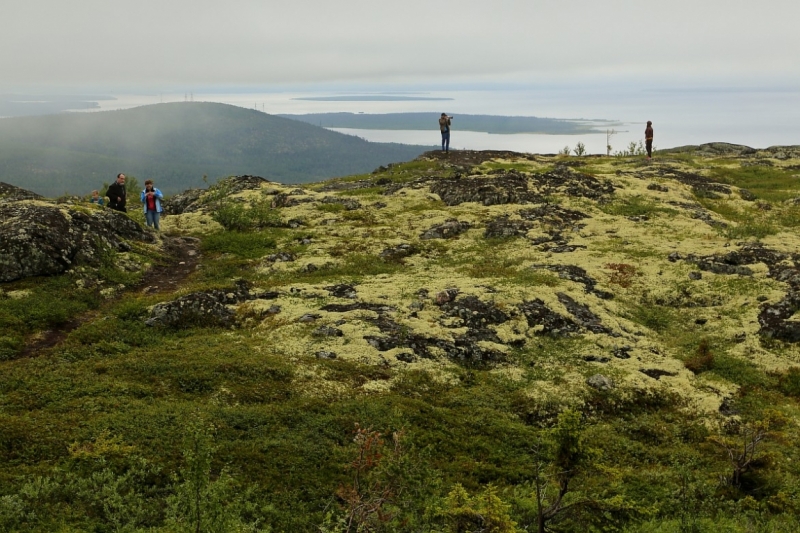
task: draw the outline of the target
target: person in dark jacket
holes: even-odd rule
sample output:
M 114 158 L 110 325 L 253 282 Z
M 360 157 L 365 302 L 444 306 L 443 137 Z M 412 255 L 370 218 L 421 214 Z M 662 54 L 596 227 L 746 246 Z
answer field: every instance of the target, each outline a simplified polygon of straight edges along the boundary
M 439 120 L 440 131 L 442 136 L 442 151 L 449 152 L 450 132 L 450 128 L 452 117 L 447 116 L 445 113 L 442 113 Z
M 652 151 L 654 132 L 652 126 L 652 121 L 647 121 L 647 126 L 645 132 L 645 140 L 647 155 L 647 159 L 650 160 L 652 155 Z
M 105 196 L 109 198 L 109 207 L 112 209 L 123 212 L 127 212 L 126 205 L 125 175 L 121 173 L 117 175 L 116 181 L 109 186 Z

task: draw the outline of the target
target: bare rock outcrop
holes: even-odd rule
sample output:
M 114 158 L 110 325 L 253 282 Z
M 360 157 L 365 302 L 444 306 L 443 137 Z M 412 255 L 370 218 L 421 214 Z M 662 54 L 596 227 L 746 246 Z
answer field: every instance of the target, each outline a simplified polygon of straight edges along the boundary
M 0 204 L 0 281 L 5 282 L 28 277 L 60 274 L 80 263 L 98 265 L 105 250 L 123 252 L 131 249 L 127 241 L 155 242 L 155 237 L 126 215 L 112 210 L 91 208 L 85 209 L 68 208 L 39 202 L 25 201 L 14 201 Z
M 229 290 L 217 289 L 192 293 L 168 302 L 156 304 L 152 309 L 149 317 L 145 321 L 145 325 L 178 328 L 183 328 L 196 326 L 207 327 L 230 327 L 236 323 L 236 314 L 232 306 L 249 300 L 260 299 L 275 299 L 279 294 L 275 292 L 263 293 L 253 291 L 247 282 L 241 280 L 236 283 L 235 287 Z
M 162 206 L 166 213 L 175 215 L 199 211 L 202 207 L 213 204 L 213 199 L 209 199 L 208 195 L 212 196 L 217 195 L 221 198 L 247 190 L 257 190 L 270 181 L 262 177 L 249 175 L 232 176 L 219 182 L 208 189 L 190 189 L 164 200 Z
M 467 231 L 471 227 L 469 223 L 464 221 L 459 221 L 455 219 L 449 219 L 443 223 L 433 226 L 421 234 L 420 239 L 424 240 L 433 239 L 445 239 L 453 237 Z
M 529 181 L 526 176 L 513 172 L 502 175 L 491 177 L 476 177 L 438 180 L 430 184 L 431 192 L 438 195 L 446 205 L 452 206 L 467 202 L 475 202 L 488 206 L 506 204 L 523 204 L 544 201 L 539 194 L 529 190 Z
M 26 190 L 16 186 L 2 182 L 0 182 L 0 201 L 7 200 L 12 200 L 41 199 L 41 196 L 31 191 Z
M 161 203 L 165 213 L 175 215 L 196 211 L 203 205 L 199 199 L 208 191 L 205 189 L 189 189 L 165 199 Z

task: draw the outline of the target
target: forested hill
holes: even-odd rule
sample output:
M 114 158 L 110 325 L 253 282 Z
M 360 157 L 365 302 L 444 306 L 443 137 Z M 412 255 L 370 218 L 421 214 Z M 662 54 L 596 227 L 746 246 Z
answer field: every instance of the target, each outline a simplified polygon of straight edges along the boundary
M 302 183 L 337 176 L 367 172 L 386 163 L 412 159 L 424 151 L 426 147 L 369 142 L 304 123 L 224 104 L 210 103 L 171 103 L 145 106 L 129 110 L 0 119 L 0 180 L 50 197 L 66 193 L 83 194 L 108 182 L 120 171 L 143 179 L 152 177 L 166 194 L 203 185 L 202 178 L 206 174 L 211 182 L 219 177 L 237 174 L 252 174 L 287 183 Z

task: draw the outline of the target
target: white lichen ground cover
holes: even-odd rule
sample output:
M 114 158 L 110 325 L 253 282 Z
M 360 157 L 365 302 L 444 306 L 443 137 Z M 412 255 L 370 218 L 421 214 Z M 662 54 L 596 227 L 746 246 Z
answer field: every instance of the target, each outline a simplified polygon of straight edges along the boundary
M 407 369 L 425 370 L 440 380 L 449 380 L 459 363 L 432 347 L 432 356 L 401 360 L 397 356 L 411 352 L 407 346 L 380 351 L 364 337 L 381 336 L 378 311 L 360 309 L 338 313 L 319 309 L 329 303 L 365 303 L 392 306 L 388 316 L 408 334 L 452 342 L 468 331 L 459 317 L 445 317 L 435 298 L 446 289 L 457 288 L 459 298 L 472 295 L 509 315 L 505 323 L 486 326 L 502 342 L 480 341 L 479 347 L 506 355 L 491 370 L 512 380 L 528 380 L 527 394 L 542 405 L 577 406 L 590 391 L 585 379 L 597 373 L 609 377 L 620 390 L 672 391 L 684 397 L 692 408 L 714 412 L 738 387 L 713 373 L 694 373 L 683 366 L 702 339 L 709 339 L 716 354 L 744 360 L 770 372 L 800 364 L 800 350 L 793 344 L 764 342 L 759 333 L 758 316 L 762 303 L 779 301 L 786 292 L 784 284 L 769 278 L 765 264 L 751 264 L 752 276 L 702 272 L 685 260 L 669 261 L 670 253 L 684 258 L 728 253 L 753 238 L 734 239 L 720 223 L 731 229 L 743 223 L 704 208 L 697 190 L 670 175 L 671 170 L 706 176 L 709 168 L 741 168 L 742 158 L 708 160 L 664 157 L 647 166 L 637 159 L 592 158 L 587 168 L 575 168 L 615 187 L 613 195 L 599 200 L 559 193 L 548 194 L 547 203 L 586 214 L 587 218 L 554 228 L 552 221 L 534 221 L 526 235 L 504 239 L 486 239 L 485 224 L 502 216 L 521 221 L 520 210 L 537 204 L 484 205 L 471 201 L 448 207 L 429 185 L 464 167 L 444 161 L 429 161 L 427 171 L 394 168 L 365 178 L 373 188 L 378 177 L 395 186 L 392 191 L 324 190 L 326 183 L 300 187 L 303 193 L 292 196 L 302 202 L 279 210 L 282 219 L 303 221 L 297 232 L 311 239 L 293 262 L 251 261 L 256 283 L 280 292 L 278 299 L 247 302 L 240 308 L 242 315 L 260 317 L 269 306 L 281 306 L 278 314 L 246 321 L 243 326 L 258 340 L 258 350 L 291 358 L 307 370 L 298 374 L 306 394 L 328 397 L 341 393 L 340 386 L 314 368 L 315 353 L 333 351 L 339 359 L 393 368 L 399 375 Z M 537 298 L 561 317 L 572 317 L 558 294 L 564 293 L 596 315 L 608 332 L 583 331 L 569 336 L 577 342 L 554 344 L 538 325 L 530 325 L 517 306 Z M 466 169 L 466 176 L 491 181 L 512 166 L 528 177 L 573 160 L 539 156 L 489 161 Z M 203 233 L 222 231 L 211 210 L 164 218 L 165 231 Z M 380 263 L 382 250 L 406 243 L 418 250 L 379 274 L 361 275 L 353 260 Z M 583 285 L 532 265 L 571 265 L 584 269 L 599 290 L 614 294 L 613 299 L 602 299 Z M 795 228 L 777 225 L 775 233 L 759 238 L 763 246 L 790 255 L 800 250 Z M 297 186 L 268 183 L 260 190 L 246 190 L 225 199 L 247 205 L 297 190 Z M 469 223 L 470 229 L 452 238 L 421 240 L 423 231 L 451 219 Z M 559 229 L 575 250 L 558 253 L 530 241 Z M 735 186 L 715 200 L 733 212 L 752 212 L 753 201 L 745 201 Z M 362 206 L 353 210 L 325 208 L 322 200 L 329 197 L 358 200 Z M 325 287 L 348 282 L 357 290 L 355 299 L 333 297 Z M 360 387 L 367 394 L 390 388 L 391 380 L 370 380 Z M 339 328 L 342 336 L 321 337 L 311 334 L 321 324 Z M 797 164 L 797 160 L 762 157 L 758 160 L 779 167 Z M 276 249 L 291 248 L 293 235 L 281 234 Z M 770 217 L 793 208 L 790 204 L 774 203 Z M 310 312 L 320 316 L 312 325 L 297 320 Z M 625 347 L 630 358 L 614 357 L 614 351 Z M 636 208 L 640 215 L 626 213 L 626 206 Z M 307 274 L 310 264 L 317 269 L 312 279 Z M 657 379 L 641 371 L 657 371 Z M 603 362 L 584 360 L 597 355 Z

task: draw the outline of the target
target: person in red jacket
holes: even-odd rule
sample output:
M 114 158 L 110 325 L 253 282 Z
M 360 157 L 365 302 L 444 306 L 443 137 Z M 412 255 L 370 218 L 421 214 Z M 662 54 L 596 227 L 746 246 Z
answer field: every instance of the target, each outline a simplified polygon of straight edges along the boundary
M 652 156 L 652 151 L 654 132 L 652 126 L 652 121 L 647 121 L 647 126 L 645 130 L 645 142 L 647 154 L 647 159 L 650 160 Z
M 143 207 L 147 226 L 151 226 L 160 231 L 160 215 L 163 211 L 161 206 L 161 202 L 163 195 L 160 190 L 154 187 L 153 181 L 149 179 L 145 181 L 145 188 L 140 195 L 140 199 L 144 205 Z

